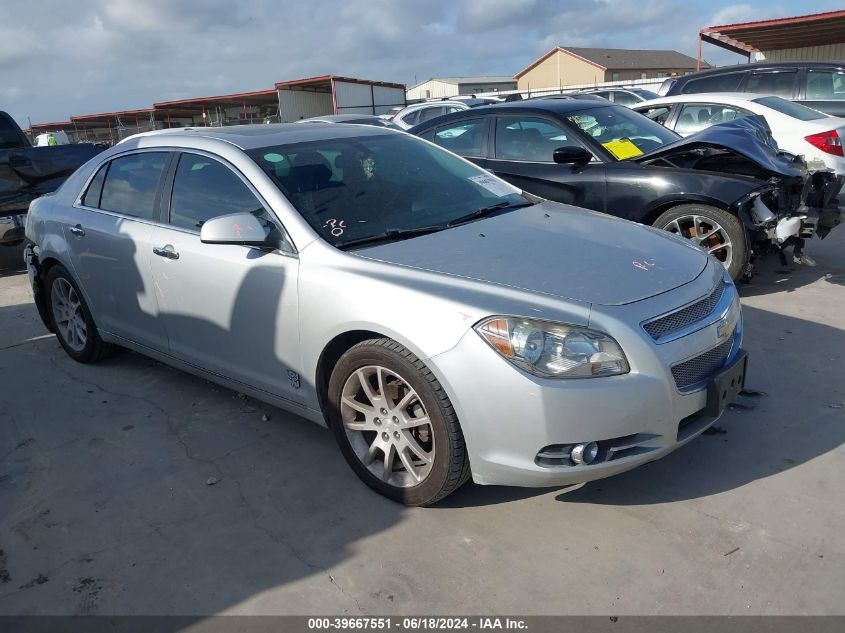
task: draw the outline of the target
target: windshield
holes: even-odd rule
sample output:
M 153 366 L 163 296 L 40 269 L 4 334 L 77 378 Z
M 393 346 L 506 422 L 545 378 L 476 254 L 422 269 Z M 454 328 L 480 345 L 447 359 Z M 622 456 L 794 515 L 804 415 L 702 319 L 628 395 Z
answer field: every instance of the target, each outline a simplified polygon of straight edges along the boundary
M 826 118 L 828 115 L 808 107 L 774 96 L 757 98 L 753 100 L 754 102 L 772 109 L 788 116 L 804 121 L 814 120 Z
M 679 139 L 678 135 L 652 120 L 626 107 L 612 105 L 573 112 L 567 115 L 567 120 L 573 123 L 599 143 L 617 159 L 622 160 L 650 152 Z
M 499 205 L 501 211 L 513 206 L 529 204 L 529 200 L 516 188 L 448 152 L 410 135 L 397 133 L 387 133 L 368 136 L 331 139 L 251 150 L 246 152 L 270 177 L 304 218 L 325 240 L 338 247 L 367 238 L 429 228 L 437 230 L 488 207 Z

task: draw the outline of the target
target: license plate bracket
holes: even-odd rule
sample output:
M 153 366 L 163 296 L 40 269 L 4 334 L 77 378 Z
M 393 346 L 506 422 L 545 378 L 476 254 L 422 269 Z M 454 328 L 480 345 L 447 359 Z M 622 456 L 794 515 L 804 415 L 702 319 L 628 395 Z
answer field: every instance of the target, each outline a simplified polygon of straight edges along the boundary
M 744 388 L 746 376 L 748 354 L 743 350 L 741 350 L 731 364 L 712 377 L 708 384 L 707 391 L 707 400 L 703 413 L 708 416 L 718 417 L 723 411 L 739 394 Z

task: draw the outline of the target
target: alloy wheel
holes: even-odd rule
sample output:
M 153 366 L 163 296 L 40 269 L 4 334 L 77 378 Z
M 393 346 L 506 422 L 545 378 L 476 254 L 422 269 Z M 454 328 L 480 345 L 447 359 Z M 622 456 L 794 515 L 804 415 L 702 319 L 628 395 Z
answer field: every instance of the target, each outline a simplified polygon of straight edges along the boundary
M 81 301 L 74 287 L 65 278 L 59 277 L 52 283 L 51 298 L 52 311 L 55 323 L 64 342 L 75 352 L 81 352 L 85 347 L 88 335 L 86 322 Z
M 375 476 L 390 485 L 403 488 L 415 486 L 424 481 L 431 471 L 435 457 L 434 434 L 427 412 L 417 393 L 406 380 L 395 372 L 382 366 L 365 366 L 356 370 L 347 378 L 342 391 L 340 410 L 345 432 L 353 451 L 363 465 Z
M 733 254 L 733 245 L 727 232 L 719 223 L 708 217 L 699 215 L 687 215 L 672 220 L 665 225 L 663 229 L 691 240 L 703 250 L 712 255 L 727 268 L 731 266 Z

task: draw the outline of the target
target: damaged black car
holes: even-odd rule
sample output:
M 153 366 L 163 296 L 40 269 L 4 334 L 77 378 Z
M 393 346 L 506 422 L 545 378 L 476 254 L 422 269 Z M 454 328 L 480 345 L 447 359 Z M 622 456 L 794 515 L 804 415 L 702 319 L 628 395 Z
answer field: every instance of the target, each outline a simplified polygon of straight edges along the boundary
M 40 147 L 34 147 L 12 118 L 0 110 L 0 246 L 16 246 L 24 241 L 25 215 L 31 201 L 45 194 L 55 191 L 76 169 L 104 149 L 89 143 Z
M 552 200 L 592 209 L 671 231 L 692 240 L 723 263 L 734 279 L 751 276 L 754 261 L 770 252 L 802 262 L 804 241 L 814 236 L 822 238 L 843 219 L 838 198 L 844 179 L 829 171 L 809 171 L 802 158 L 779 150 L 764 121 L 753 116 L 717 125 L 685 138 L 630 109 L 606 103 L 550 99 L 542 99 L 482 107 L 438 117 L 409 131 L 469 159 L 525 191 Z

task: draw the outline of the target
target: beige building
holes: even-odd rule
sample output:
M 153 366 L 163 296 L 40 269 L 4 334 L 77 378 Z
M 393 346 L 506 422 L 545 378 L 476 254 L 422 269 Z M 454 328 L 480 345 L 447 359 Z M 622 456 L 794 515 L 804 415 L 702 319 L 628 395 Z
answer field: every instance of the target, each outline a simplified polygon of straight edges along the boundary
M 695 72 L 697 60 L 674 50 L 638 50 L 568 47 L 556 47 L 515 75 L 519 90 L 539 89 L 639 79 L 660 78 Z

